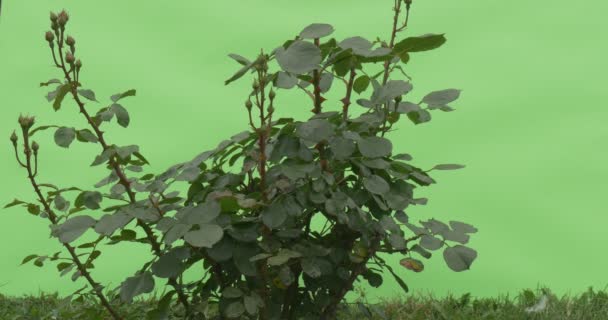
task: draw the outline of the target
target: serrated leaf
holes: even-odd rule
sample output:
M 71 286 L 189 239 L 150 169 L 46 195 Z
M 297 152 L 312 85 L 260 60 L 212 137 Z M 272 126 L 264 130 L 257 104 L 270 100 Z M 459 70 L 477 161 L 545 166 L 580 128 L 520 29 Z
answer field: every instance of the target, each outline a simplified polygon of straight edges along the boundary
M 123 227 L 133 220 L 133 218 L 127 214 L 121 211 L 111 214 L 106 214 L 95 224 L 94 230 L 101 235 L 110 236 L 118 229 Z
M 475 233 L 479 230 L 477 228 L 469 224 L 463 223 L 464 222 L 453 221 L 449 221 L 449 223 L 451 227 L 454 231 L 456 231 L 464 233 Z
M 5 205 L 3 208 L 8 208 L 21 204 L 26 204 L 26 202 L 16 199 L 13 200 L 13 201 Z
M 224 312 L 225 316 L 232 319 L 240 317 L 245 311 L 245 307 L 241 301 L 237 301 L 230 303 L 226 308 Z
M 233 54 L 228 54 L 228 56 L 236 61 L 240 64 L 244 66 L 250 64 L 251 62 L 246 58 L 240 55 L 231 53 Z

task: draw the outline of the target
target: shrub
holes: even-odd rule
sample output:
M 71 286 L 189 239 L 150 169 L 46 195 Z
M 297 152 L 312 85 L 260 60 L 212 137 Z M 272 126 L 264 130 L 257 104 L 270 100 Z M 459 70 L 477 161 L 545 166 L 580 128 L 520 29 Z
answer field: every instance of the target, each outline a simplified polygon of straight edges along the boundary
M 61 77 L 40 84 L 56 88 L 46 96 L 57 112 L 68 95 L 73 99 L 88 127 L 82 129 L 59 125 L 34 126 L 34 117 L 19 116 L 23 151 L 20 157 L 17 133 L 10 135 L 18 161 L 26 171 L 39 203 L 15 200 L 6 206 L 23 205 L 31 214 L 49 219 L 52 235 L 62 243 L 68 253 L 67 262 L 59 252 L 51 256 L 30 255 L 22 261 L 42 266 L 46 260 L 58 261 L 57 268 L 62 275 L 72 272 L 72 280 L 84 277 L 91 290 L 77 293 L 95 295 L 114 320 L 121 318 L 100 284 L 93 280 L 90 270 L 101 253 L 99 245 L 138 242 L 148 245 L 154 256 L 116 289 L 125 303 L 142 294 L 152 292 L 158 279 L 165 279 L 171 290 L 162 296 L 156 309 L 147 313 L 150 319 L 166 318 L 174 304 L 181 304 L 184 318 L 209 318 L 208 307 L 216 304 L 221 312 L 213 318 L 306 319 L 335 319 L 338 304 L 362 277 L 374 288 L 383 284 L 383 269 L 407 292 L 408 286 L 379 254 L 396 253 L 405 256 L 399 264 L 417 273 L 425 267 L 412 253 L 428 259 L 433 251 L 444 247 L 443 256 L 449 268 L 457 272 L 469 269 L 477 253 L 464 245 L 477 229 L 466 223 L 449 220 L 449 224 L 433 219 L 415 225 L 404 211 L 409 205 L 426 205 L 427 198 L 414 198 L 414 188 L 435 183 L 428 171 L 459 169 L 463 165 L 441 164 L 425 171 L 413 165 L 409 154 L 394 152 L 392 142 L 385 136 L 403 116 L 418 126 L 431 120 L 430 110 L 453 111 L 449 104 L 459 97 L 461 90 L 449 89 L 428 93 L 417 103 L 402 100 L 414 89 L 409 81 L 391 79 L 396 70 L 409 79 L 402 68 L 415 53 L 439 48 L 446 40 L 443 34 L 429 34 L 398 39 L 397 35 L 407 27 L 411 1 L 394 0 L 393 26 L 389 41 L 370 41 L 360 36 L 339 40 L 329 37 L 335 29 L 329 24 L 310 24 L 295 37 L 268 53 L 263 51 L 252 60 L 236 54 L 228 55 L 242 66 L 225 84 L 252 73 L 253 83 L 244 106 L 249 116 L 249 129 L 235 135 L 189 161 L 176 164 L 160 174 L 142 173 L 147 161 L 136 145 L 121 146 L 108 142 L 101 127 L 115 118 L 120 126 L 127 127 L 131 120 L 122 100 L 136 94 L 134 89 L 110 96 L 111 103 L 92 114 L 84 101 L 98 102 L 95 93 L 78 81 L 84 64 L 76 56 L 76 40 L 66 34 L 67 12 L 51 13 L 51 30 L 45 35 Z M 91 166 L 104 165 L 110 173 L 91 189 L 63 188 L 38 181 L 38 144 L 31 140 L 36 133 L 53 128 L 55 144 L 66 149 L 75 141 L 98 144 L 101 149 Z M 291 89 L 302 90 L 310 97 L 313 115 L 305 121 L 274 117 L 281 92 Z M 328 111 L 325 96 L 335 82 L 346 87 L 340 111 Z M 201 278 L 187 283 L 183 278 L 184 271 L 201 264 L 206 272 Z M 99 236 L 95 241 L 76 244 L 76 240 L 91 228 Z M 187 195 L 167 191 L 174 182 L 189 183 Z M 350 110 L 354 94 L 364 97 L 355 102 L 366 110 L 357 116 Z M 310 222 L 317 217 L 326 223 L 322 228 Z

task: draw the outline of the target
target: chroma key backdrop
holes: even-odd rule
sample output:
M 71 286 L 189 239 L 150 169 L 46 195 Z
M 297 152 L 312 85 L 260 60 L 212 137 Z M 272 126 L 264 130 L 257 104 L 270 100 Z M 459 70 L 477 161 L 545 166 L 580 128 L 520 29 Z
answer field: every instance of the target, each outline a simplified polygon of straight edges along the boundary
M 452 112 L 433 112 L 433 121 L 418 125 L 402 120 L 390 134 L 394 149 L 411 155 L 424 170 L 440 163 L 457 163 L 467 167 L 453 171 L 432 171 L 436 184 L 416 190 L 418 197 L 429 198 L 427 205 L 410 206 L 406 212 L 413 221 L 431 219 L 464 221 L 479 229 L 471 238 L 470 244 L 479 254 L 468 272 L 451 272 L 439 252 L 425 262 L 425 272 L 415 273 L 399 265 L 399 254 L 386 259 L 414 292 L 431 292 L 438 297 L 469 292 L 476 297 L 496 296 L 545 285 L 558 295 L 583 292 L 589 285 L 601 290 L 608 285 L 606 247 L 608 172 L 608 115 L 606 81 L 608 45 L 605 41 L 607 2 L 598 0 L 582 1 L 414 0 L 408 30 L 399 37 L 444 33 L 448 41 L 439 49 L 415 55 L 404 68 L 414 84 L 413 100 L 429 92 L 450 87 L 462 90 Z M 66 9 L 70 14 L 70 28 L 79 45 L 78 54 L 86 68 L 81 81 L 93 88 L 103 104 L 110 95 L 135 87 L 137 95 L 129 99 L 128 108 L 132 118 L 128 130 L 115 126 L 106 133 L 109 140 L 121 145 L 138 144 L 152 165 L 146 169 L 155 174 L 217 146 L 220 141 L 245 129 L 249 120 L 243 104 L 252 85 L 248 76 L 225 87 L 224 82 L 240 67 L 227 54 L 255 57 L 262 49 L 269 52 L 313 22 L 333 24 L 336 39 L 360 35 L 372 40 L 379 36 L 385 38 L 392 28 L 391 0 L 362 0 L 138 1 L 32 1 L 3 1 L 0 37 L 0 133 L 7 138 L 0 140 L 0 196 L 3 205 L 15 198 L 36 201 L 24 170 L 17 165 L 9 138 L 19 114 L 36 116 L 37 125 L 57 123 L 79 127 L 84 125 L 72 101 L 57 114 L 45 99 L 48 89 L 37 84 L 57 76 L 43 34 L 49 27 L 48 12 Z M 67 295 L 84 284 L 60 277 L 52 265 L 39 268 L 30 263 L 18 266 L 24 257 L 31 254 L 46 255 L 63 249 L 55 239 L 51 239 L 47 222 L 19 206 L 0 210 L 0 293 L 8 295 L 55 291 Z M 74 143 L 69 150 L 57 147 L 49 130 L 37 136 L 42 151 L 39 179 L 60 185 L 90 188 L 105 176 L 105 168 L 89 166 L 100 147 L 93 144 Z M 99 282 L 115 286 L 139 269 L 149 256 L 141 244 L 123 245 L 106 249 L 91 271 Z M 300 90 L 284 91 L 277 98 L 276 117 L 309 118 L 310 106 Z M 361 283 L 370 300 L 404 294 L 389 275 L 378 290 Z M 343 92 L 335 89 L 323 106 L 337 112 Z M 352 104 L 353 113 L 364 109 Z M 84 237 L 94 238 L 92 231 Z

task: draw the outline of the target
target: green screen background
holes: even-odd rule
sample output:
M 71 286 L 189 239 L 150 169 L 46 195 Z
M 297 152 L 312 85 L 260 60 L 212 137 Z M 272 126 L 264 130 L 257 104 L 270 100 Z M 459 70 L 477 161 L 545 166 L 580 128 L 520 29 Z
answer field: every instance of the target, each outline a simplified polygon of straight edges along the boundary
M 470 271 L 454 273 L 445 264 L 440 251 L 435 251 L 424 272 L 415 274 L 398 266 L 398 256 L 389 259 L 414 292 L 431 292 L 437 297 L 468 292 L 478 297 L 515 294 L 522 289 L 546 285 L 558 294 L 583 292 L 589 285 L 601 289 L 607 285 L 606 205 L 608 148 L 606 69 L 608 20 L 603 19 L 608 6 L 607 1 L 532 1 L 414 0 L 409 30 L 399 36 L 446 32 L 447 43 L 438 50 L 414 54 L 405 69 L 413 79 L 414 90 L 406 100 L 415 101 L 430 91 L 449 88 L 463 89 L 452 113 L 432 111 L 433 121 L 417 126 L 403 120 L 391 137 L 396 151 L 411 153 L 415 165 L 428 169 L 438 163 L 460 163 L 468 167 L 457 171 L 432 171 L 437 184 L 416 190 L 416 196 L 429 198 L 428 206 L 412 206 L 407 212 L 414 221 L 430 219 L 467 221 L 480 229 L 468 245 L 480 252 Z M 156 174 L 176 163 L 186 161 L 248 127 L 243 105 L 251 83 L 248 77 L 226 87 L 222 82 L 240 67 L 226 55 L 233 52 L 252 58 L 263 47 L 267 53 L 314 21 L 334 24 L 337 39 L 356 35 L 388 38 L 392 20 L 391 1 L 350 0 L 150 1 L 52 1 L 5 1 L 0 24 L 0 135 L 0 188 L 2 204 L 17 198 L 29 201 L 35 200 L 24 171 L 16 164 L 9 139 L 19 113 L 37 115 L 37 125 L 52 124 L 87 127 L 71 100 L 57 113 L 45 99 L 47 88 L 39 88 L 38 83 L 61 76 L 54 68 L 43 33 L 49 29 L 48 12 L 65 8 L 71 16 L 68 28 L 77 41 L 77 56 L 83 60 L 81 83 L 96 92 L 101 104 L 87 103 L 90 111 L 108 105 L 109 96 L 135 87 L 138 96 L 123 100 L 133 119 L 128 129 L 106 124 L 108 142 L 120 145 L 138 144 L 152 165 L 147 170 Z M 62 248 L 51 238 L 46 221 L 28 214 L 22 207 L 1 210 L 0 255 L 0 294 L 22 294 L 56 290 L 65 295 L 85 284 L 60 277 L 52 264 L 41 269 L 29 264 L 19 267 L 22 258 L 30 254 L 52 254 Z M 88 189 L 105 176 L 105 168 L 89 167 L 100 146 L 75 142 L 68 151 L 54 145 L 51 130 L 36 134 L 40 147 L 39 181 Z M 92 273 L 99 282 L 116 286 L 151 257 L 144 245 L 107 247 Z M 278 115 L 306 119 L 312 106 L 302 92 L 279 91 L 276 106 Z M 369 298 L 404 296 L 388 273 L 381 289 L 365 288 Z M 335 81 L 336 91 L 325 104 L 327 110 L 338 110 L 343 85 Z

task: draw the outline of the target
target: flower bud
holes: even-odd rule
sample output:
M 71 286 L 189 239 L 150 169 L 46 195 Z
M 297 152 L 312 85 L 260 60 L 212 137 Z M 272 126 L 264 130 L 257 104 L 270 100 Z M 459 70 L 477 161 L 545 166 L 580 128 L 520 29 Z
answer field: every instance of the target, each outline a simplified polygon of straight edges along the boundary
M 14 130 L 12 134 L 10 137 L 10 139 L 13 145 L 16 145 L 18 138 Z
M 32 127 L 34 123 L 34 117 L 21 116 L 20 114 L 18 121 L 21 127 L 26 130 Z
M 67 52 L 65 58 L 66 62 L 70 64 L 74 63 L 75 59 L 74 55 L 71 52 Z
M 255 79 L 252 85 L 252 88 L 257 91 L 259 88 L 259 82 L 256 80 Z
M 56 30 L 54 31 L 58 30 L 59 26 L 57 22 L 58 21 L 53 21 L 51 24 L 51 26 L 52 30 Z
M 69 19 L 69 17 L 66 11 L 64 10 L 63 10 L 59 13 L 57 21 L 58 25 L 63 28 L 67 23 Z
M 55 12 L 50 12 L 50 19 L 52 22 L 56 22 L 58 18 L 57 14 L 53 13 Z
M 397 104 L 402 101 L 402 96 L 398 96 L 394 99 Z
M 51 31 L 47 31 L 45 34 L 45 38 L 48 43 L 49 41 L 49 43 L 53 41 L 55 37 L 53 33 Z
M 75 42 L 75 39 L 72 37 L 68 35 L 66 39 L 66 44 L 70 46 L 70 47 L 74 46 Z
M 34 154 L 37 154 L 37 152 L 39 149 L 39 144 L 37 142 L 33 141 L 31 147 L 34 152 Z
M 252 110 L 251 109 L 253 105 L 251 101 L 249 100 L 247 100 L 245 104 L 245 105 L 248 110 Z
M 80 69 L 82 65 L 81 61 L 82 60 L 78 59 L 75 61 L 75 65 L 77 69 Z
M 274 99 L 276 95 L 275 91 L 271 89 L 269 93 L 269 98 L 270 100 L 274 100 Z
M 267 110 L 268 110 L 268 113 L 271 114 L 275 111 L 274 107 L 271 105 L 270 105 Z

